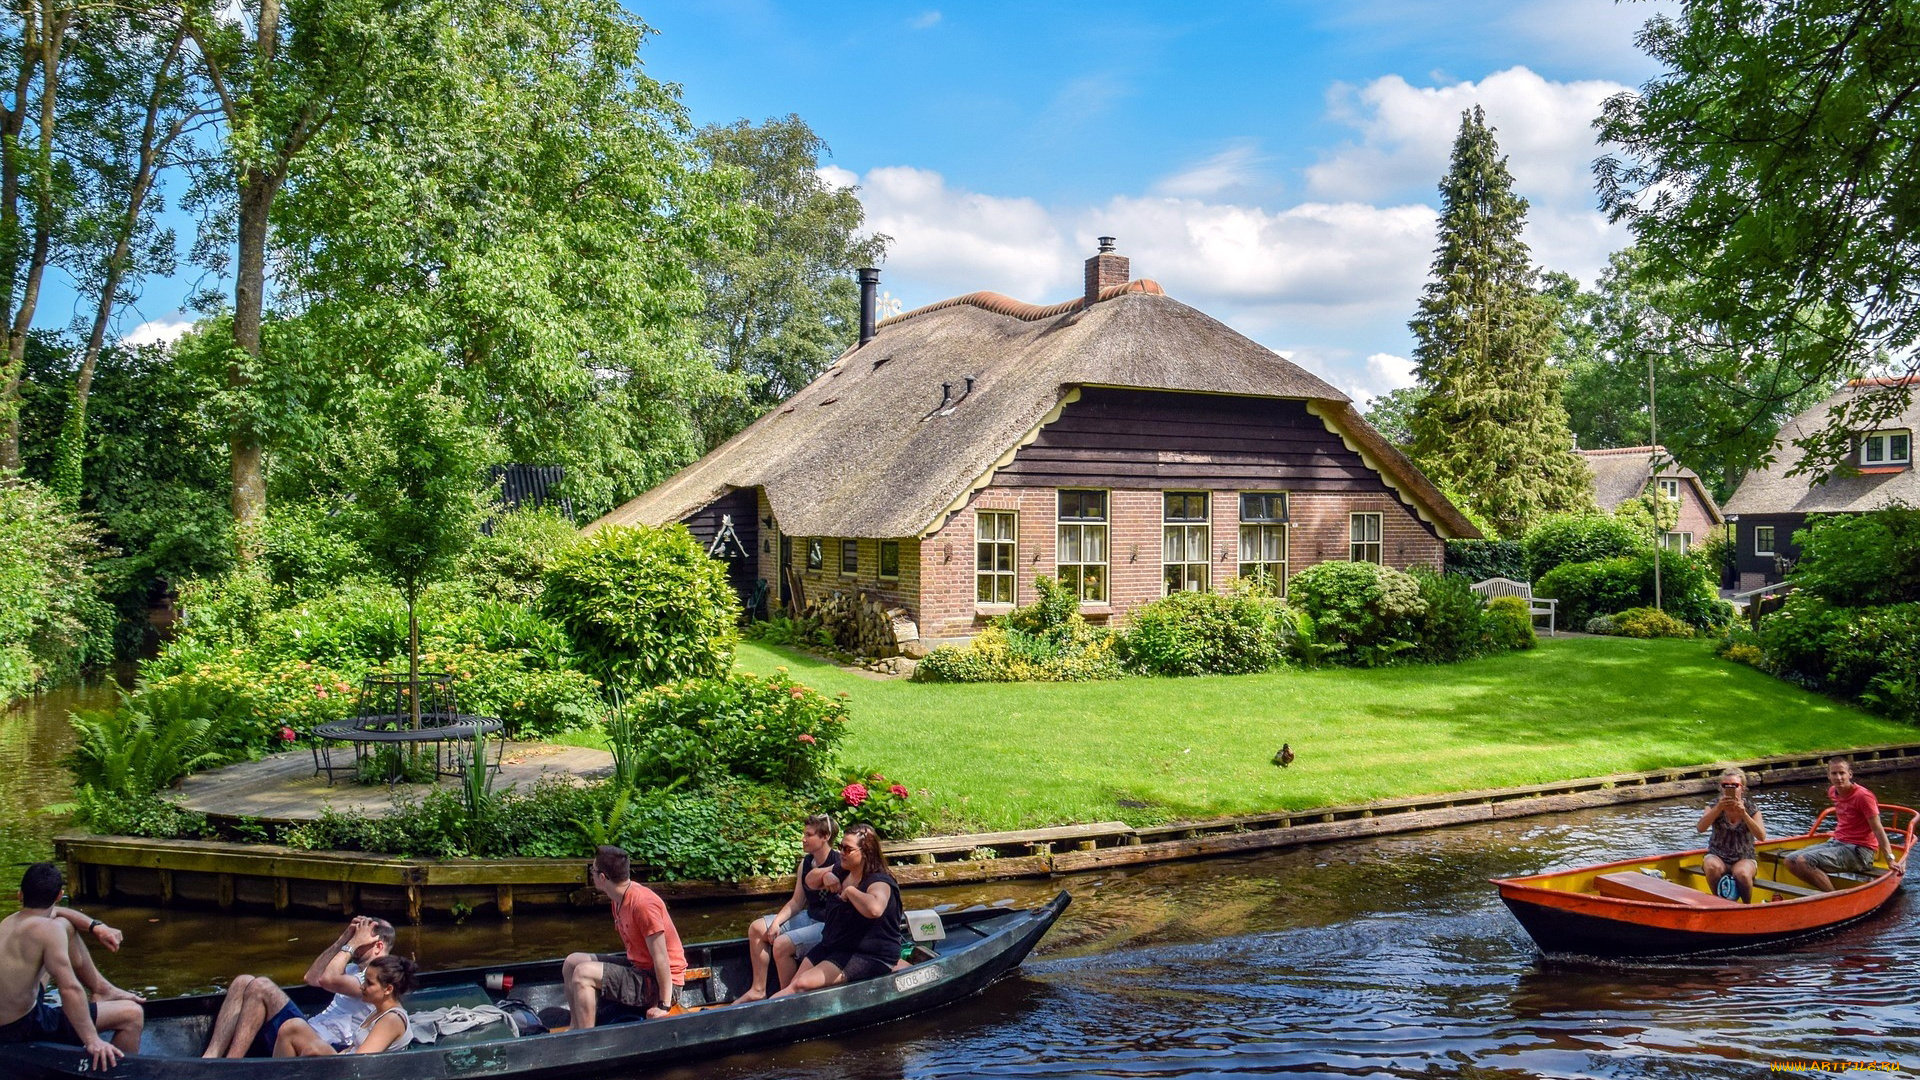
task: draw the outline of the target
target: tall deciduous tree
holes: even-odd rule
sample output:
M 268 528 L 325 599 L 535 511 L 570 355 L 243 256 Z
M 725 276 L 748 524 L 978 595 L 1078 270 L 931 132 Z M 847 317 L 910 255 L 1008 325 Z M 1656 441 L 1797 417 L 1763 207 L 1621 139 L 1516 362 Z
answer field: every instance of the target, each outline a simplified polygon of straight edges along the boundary
M 1622 149 L 1595 164 L 1600 194 L 1614 218 L 1631 224 L 1650 275 L 1674 288 L 1673 302 L 1687 320 L 1710 326 L 1729 344 L 1708 366 L 1721 385 L 1763 387 L 1780 404 L 1841 381 L 1882 349 L 1915 369 L 1914 347 L 1920 344 L 1920 47 L 1920 9 L 1901 0 L 1687 0 L 1675 16 L 1657 15 L 1641 31 L 1638 44 L 1667 69 L 1639 91 L 1610 98 L 1597 125 L 1603 138 Z M 1905 406 L 1906 392 L 1862 396 L 1835 412 L 1828 430 L 1806 439 L 1801 468 L 1823 471 L 1844 456 L 1848 430 L 1865 427 Z M 1729 440 L 1754 461 L 1766 456 L 1772 435 L 1756 424 Z
M 1592 508 L 1593 498 L 1585 463 L 1574 454 L 1557 373 L 1548 367 L 1555 332 L 1549 312 L 1536 295 L 1529 250 L 1521 238 L 1528 203 L 1512 191 L 1512 179 L 1480 106 L 1464 114 L 1449 170 L 1443 179 L 1439 239 L 1429 281 L 1410 326 L 1416 339 L 1417 379 L 1425 393 L 1411 419 L 1413 458 L 1436 483 L 1461 495 L 1472 510 L 1508 537 L 1518 537 L 1533 522 L 1547 513 Z
M 1771 442 L 1786 419 L 1818 402 L 1837 388 L 1832 382 L 1803 386 L 1775 354 L 1756 357 L 1736 365 L 1745 377 L 1729 382 L 1733 347 L 1716 328 L 1685 311 L 1685 287 L 1651 278 L 1636 248 L 1614 253 L 1594 290 L 1583 290 L 1566 275 L 1549 275 L 1543 293 L 1556 312 L 1561 334 L 1554 361 L 1566 377 L 1564 396 L 1571 427 L 1586 448 L 1644 445 L 1650 440 L 1648 373 L 1652 367 L 1658 392 L 1661 441 L 1680 463 L 1698 472 L 1719 499 L 1729 496 L 1753 462 L 1750 446 L 1757 439 Z
M 754 233 L 749 244 L 722 249 L 698 266 L 706 292 L 703 337 L 721 371 L 747 379 L 746 395 L 712 412 L 705 421 L 708 446 L 717 445 L 761 413 L 803 387 L 855 341 L 858 330 L 858 294 L 852 271 L 881 261 L 890 238 L 861 232 L 865 213 L 853 189 L 830 186 L 818 173 L 826 144 L 798 115 L 790 115 L 755 126 L 745 121 L 702 129 L 697 142 L 713 167 L 739 171 L 745 178 L 745 195 L 756 211 Z

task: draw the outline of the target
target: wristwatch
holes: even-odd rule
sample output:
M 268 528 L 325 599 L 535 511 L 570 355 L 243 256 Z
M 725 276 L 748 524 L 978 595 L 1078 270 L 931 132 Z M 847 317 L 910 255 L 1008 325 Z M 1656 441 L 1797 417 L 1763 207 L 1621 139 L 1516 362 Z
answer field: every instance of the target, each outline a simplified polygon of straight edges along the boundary
M 354 952 L 354 947 L 349 944 L 343 944 L 337 947 L 337 951 L 350 957 Z
M 105 924 L 103 920 L 97 919 L 92 919 L 88 928 L 88 932 L 91 933 L 101 926 Z

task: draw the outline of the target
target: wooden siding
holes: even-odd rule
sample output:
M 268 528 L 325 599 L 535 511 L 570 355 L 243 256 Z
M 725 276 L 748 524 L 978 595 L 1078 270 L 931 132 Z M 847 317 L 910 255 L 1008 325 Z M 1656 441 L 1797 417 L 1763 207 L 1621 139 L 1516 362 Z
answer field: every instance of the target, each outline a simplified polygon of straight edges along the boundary
M 759 502 L 756 489 L 739 489 L 721 497 L 683 520 L 701 546 L 727 562 L 730 582 L 744 606 L 751 598 L 759 573 Z M 714 553 L 714 543 L 727 517 L 731 517 L 734 533 L 739 542 L 738 548 Z
M 1391 489 L 1300 401 L 1098 388 L 1089 388 L 994 477 L 996 485 L 1027 487 L 1090 487 L 1176 490 L 1233 488 L 1329 492 L 1384 493 Z
M 1795 513 L 1783 514 L 1742 514 L 1735 524 L 1735 587 L 1743 591 L 1780 582 L 1784 576 L 1781 571 L 1783 563 L 1789 566 L 1800 557 L 1800 549 L 1792 540 L 1793 533 L 1805 527 L 1807 515 Z M 1755 555 L 1755 528 L 1771 525 L 1775 531 L 1774 554 L 1770 556 Z

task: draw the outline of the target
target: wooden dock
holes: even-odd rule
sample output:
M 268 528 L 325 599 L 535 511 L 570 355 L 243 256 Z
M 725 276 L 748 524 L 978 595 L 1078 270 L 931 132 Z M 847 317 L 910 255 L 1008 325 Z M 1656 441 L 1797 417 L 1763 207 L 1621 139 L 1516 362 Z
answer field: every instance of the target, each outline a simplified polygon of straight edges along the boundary
M 1403 833 L 1452 825 L 1687 796 L 1707 797 L 1710 783 L 1729 765 L 1745 769 L 1751 786 L 1825 782 L 1825 754 L 1806 754 L 1585 778 L 1557 783 L 1452 793 L 1135 828 L 1115 821 L 1032 830 L 925 838 L 884 844 L 897 879 L 908 886 L 1036 877 Z M 510 918 L 518 909 L 599 904 L 600 895 L 585 886 L 580 859 L 418 859 L 203 841 L 169 841 L 67 834 L 55 839 L 76 896 L 88 900 L 382 913 L 418 921 L 430 914 L 485 913 Z M 671 901 L 698 901 L 781 895 L 792 889 L 790 877 L 649 883 Z M 1860 776 L 1920 767 L 1920 743 L 1860 748 L 1848 751 Z
M 191 776 L 184 781 L 177 802 L 185 809 L 220 819 L 248 818 L 277 824 L 317 820 L 326 809 L 382 817 L 394 810 L 396 796 L 418 796 L 435 787 L 431 784 L 364 785 L 342 778 L 329 785 L 324 776 L 316 775 L 309 753 L 289 751 Z M 527 791 L 545 775 L 562 776 L 578 781 L 606 776 L 612 771 L 612 756 L 605 751 L 547 744 L 510 743 L 504 748 L 495 786 L 496 792 L 515 786 Z M 441 786 L 458 785 L 458 780 L 442 781 Z

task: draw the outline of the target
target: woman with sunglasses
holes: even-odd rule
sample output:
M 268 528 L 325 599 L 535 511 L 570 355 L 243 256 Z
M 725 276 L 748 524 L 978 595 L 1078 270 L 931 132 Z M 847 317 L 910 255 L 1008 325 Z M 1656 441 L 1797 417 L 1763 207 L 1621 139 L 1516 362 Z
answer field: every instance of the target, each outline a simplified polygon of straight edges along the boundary
M 860 824 L 847 828 L 839 847 L 841 862 L 840 876 L 829 876 L 825 886 L 841 900 L 829 909 L 823 936 L 791 980 L 775 997 L 873 978 L 891 971 L 899 961 L 904 915 L 897 882 L 888 872 L 877 834 L 870 825 Z
M 1751 903 L 1752 884 L 1758 867 L 1755 844 L 1766 840 L 1766 831 L 1760 815 L 1747 798 L 1746 778 L 1741 770 L 1729 768 L 1720 777 L 1720 797 L 1705 810 L 1697 825 L 1697 832 L 1711 832 L 1703 867 L 1711 890 L 1716 895 L 1728 898 L 1731 890 L 1742 903 Z M 1731 888 L 1723 882 L 1731 875 Z

